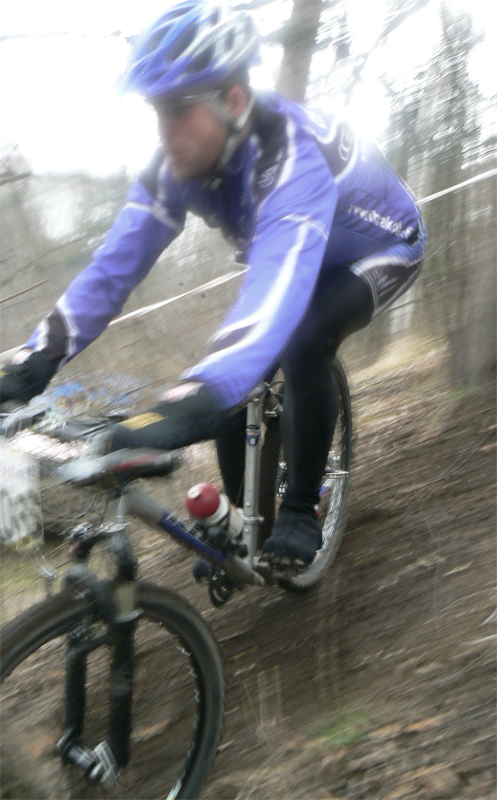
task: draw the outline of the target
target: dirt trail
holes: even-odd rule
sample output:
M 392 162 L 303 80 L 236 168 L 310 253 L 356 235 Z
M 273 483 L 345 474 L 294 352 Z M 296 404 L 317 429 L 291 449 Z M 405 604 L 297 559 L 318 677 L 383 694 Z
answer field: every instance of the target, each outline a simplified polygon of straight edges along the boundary
M 311 799 L 408 798 L 436 800 L 441 798 L 489 800 L 496 797 L 495 770 L 495 663 L 496 623 L 482 625 L 496 607 L 495 444 L 495 391 L 493 386 L 458 401 L 449 401 L 437 382 L 438 357 L 377 383 L 361 384 L 356 401 L 358 424 L 355 477 L 348 531 L 335 566 L 321 588 L 305 596 L 292 596 L 277 590 L 263 594 L 250 590 L 220 611 L 208 612 L 225 655 L 230 692 L 226 732 L 215 770 L 203 798 Z
M 492 385 L 456 401 L 443 389 L 443 356 L 439 353 L 376 380 L 359 380 L 355 386 L 356 446 L 350 518 L 339 556 L 323 584 L 307 595 L 291 595 L 279 589 L 245 589 L 220 610 L 211 608 L 204 589 L 191 581 L 191 557 L 175 548 L 142 547 L 141 575 L 169 585 L 188 597 L 208 618 L 223 649 L 228 683 L 228 705 L 226 727 L 216 766 L 201 796 L 206 800 L 323 800 L 327 799 L 492 800 L 496 797 L 495 768 L 495 661 L 496 623 L 482 625 L 497 606 L 495 512 L 496 445 L 495 389 Z

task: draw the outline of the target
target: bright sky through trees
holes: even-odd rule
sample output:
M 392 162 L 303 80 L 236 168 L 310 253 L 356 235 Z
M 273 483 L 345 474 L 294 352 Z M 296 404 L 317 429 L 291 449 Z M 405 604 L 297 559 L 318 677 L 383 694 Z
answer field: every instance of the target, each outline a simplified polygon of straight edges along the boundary
M 3 8 L 0 44 L 0 68 L 3 79 L 0 85 L 0 143 L 18 144 L 20 152 L 28 158 L 36 172 L 82 170 L 98 174 L 106 174 L 125 167 L 131 174 L 146 163 L 156 144 L 155 121 L 152 113 L 138 97 L 117 98 L 114 83 L 130 52 L 124 38 L 136 33 L 164 8 L 165 0 L 87 0 L 83 3 L 69 3 L 65 0 L 19 0 Z M 416 66 L 429 58 L 438 36 L 437 1 L 433 0 L 425 9 L 419 12 L 389 38 L 371 57 L 350 109 L 350 117 L 373 138 L 379 137 L 386 123 L 388 111 L 377 77 L 384 72 L 390 79 L 415 73 Z M 495 6 L 486 0 L 449 0 L 452 8 L 467 8 L 473 15 L 476 30 L 484 30 L 487 39 L 476 49 L 471 72 L 486 96 L 497 93 L 495 58 L 497 31 Z M 369 49 L 383 28 L 386 0 L 347 0 L 348 18 L 356 55 Z M 263 33 L 278 26 L 291 10 L 290 0 L 279 0 L 257 12 L 256 19 Z M 278 52 L 264 47 L 264 67 L 254 71 L 253 85 L 269 89 L 269 78 L 277 70 Z M 326 71 L 325 55 L 314 59 L 313 74 Z

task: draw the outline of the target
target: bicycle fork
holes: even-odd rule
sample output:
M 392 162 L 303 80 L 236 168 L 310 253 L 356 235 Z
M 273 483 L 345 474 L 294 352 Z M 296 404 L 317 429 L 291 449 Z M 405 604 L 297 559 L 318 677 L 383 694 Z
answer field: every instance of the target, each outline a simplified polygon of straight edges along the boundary
M 81 562 L 68 570 L 66 584 L 91 600 L 92 619 L 77 625 L 67 637 L 65 668 L 65 696 L 64 733 L 56 745 L 64 761 L 81 769 L 89 781 L 110 786 L 116 782 L 119 774 L 129 761 L 134 665 L 134 634 L 140 612 L 135 608 L 135 587 L 136 561 L 124 533 L 124 525 L 114 524 L 86 538 L 75 555 Z M 112 651 L 109 692 L 110 704 L 107 739 L 91 749 L 81 743 L 85 719 L 87 680 L 87 662 L 89 654 L 101 646 L 109 646 Z M 93 544 L 110 534 L 109 545 L 118 561 L 118 581 L 114 587 L 98 579 L 86 566 L 86 558 Z M 97 618 L 107 624 L 107 631 L 98 637 L 93 634 L 92 623 Z

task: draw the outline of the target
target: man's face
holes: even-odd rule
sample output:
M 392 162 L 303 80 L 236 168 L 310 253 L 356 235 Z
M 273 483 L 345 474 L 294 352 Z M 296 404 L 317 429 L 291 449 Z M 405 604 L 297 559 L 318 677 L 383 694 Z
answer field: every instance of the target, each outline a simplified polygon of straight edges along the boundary
M 181 181 L 205 177 L 212 172 L 224 149 L 228 137 L 227 127 L 214 113 L 205 100 L 156 101 L 152 104 L 158 115 L 158 129 L 163 149 L 170 162 L 173 176 L 176 180 Z

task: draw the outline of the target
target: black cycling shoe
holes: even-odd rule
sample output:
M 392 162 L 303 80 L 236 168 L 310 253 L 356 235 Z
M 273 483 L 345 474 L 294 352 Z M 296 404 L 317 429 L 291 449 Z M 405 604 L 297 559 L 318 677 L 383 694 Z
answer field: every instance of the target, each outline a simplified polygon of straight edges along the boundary
M 322 535 L 321 530 L 314 515 L 305 512 L 285 508 L 281 509 L 270 536 L 263 545 L 262 560 L 268 562 L 273 568 L 280 569 L 296 568 L 300 569 L 309 565 L 314 559 L 322 544 Z

